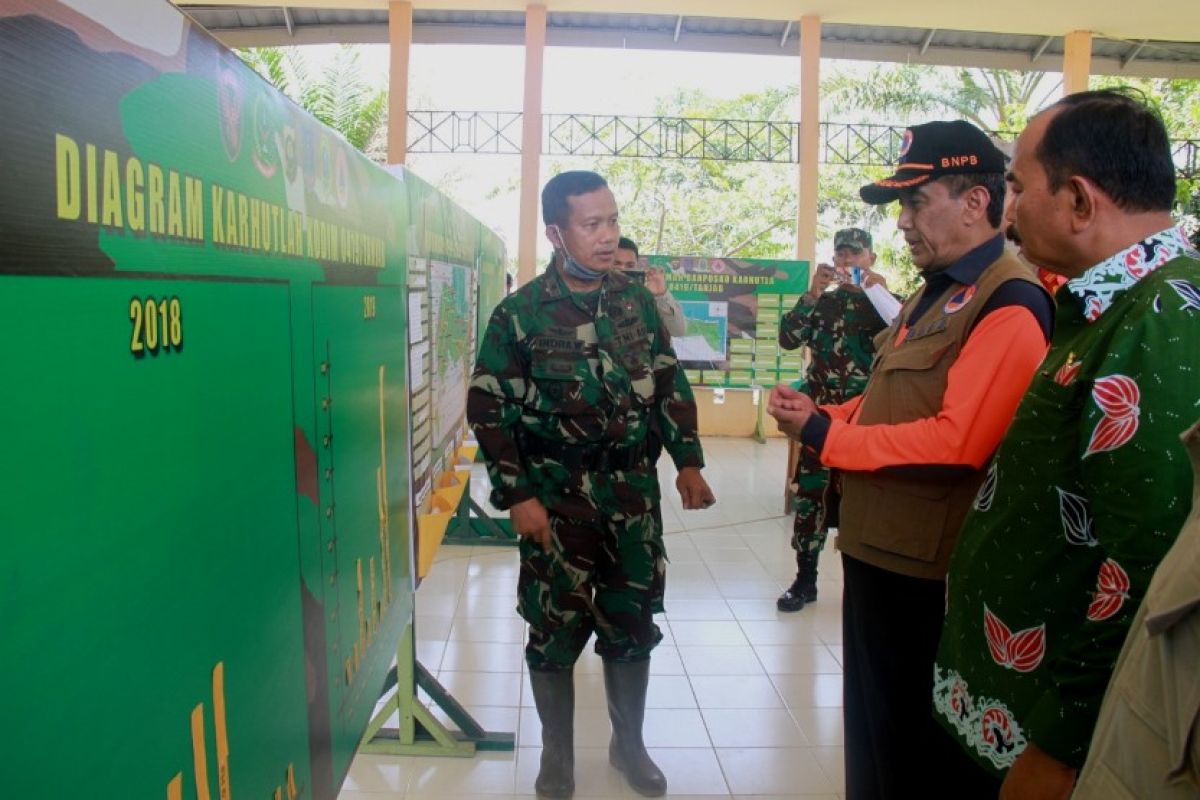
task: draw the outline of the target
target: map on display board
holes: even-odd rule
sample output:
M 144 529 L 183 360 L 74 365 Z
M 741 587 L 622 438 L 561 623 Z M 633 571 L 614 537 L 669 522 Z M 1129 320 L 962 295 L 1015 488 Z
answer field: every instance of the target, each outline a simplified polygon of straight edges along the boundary
M 690 257 L 652 255 L 640 259 L 647 267 L 664 270 L 669 291 L 679 300 L 686 322 L 685 334 L 671 338 L 676 353 L 692 385 L 737 388 L 763 387 L 801 378 L 803 367 L 800 351 L 781 351 L 777 343 L 781 316 L 793 307 L 808 285 L 809 262 L 803 261 Z
M 672 341 L 678 358 L 683 362 L 696 363 L 717 363 L 724 360 L 728 342 L 728 316 L 729 304 L 725 301 L 699 301 L 687 300 L 679 303 L 687 321 L 687 329 L 684 335 L 674 337 Z
M 411 427 L 413 500 L 419 530 L 414 542 L 418 575 L 423 575 L 459 501 L 452 496 L 437 498 L 453 486 L 463 487 L 458 478 L 448 480 L 448 474 L 457 475 L 460 464 L 459 448 L 465 435 L 466 392 L 474 359 L 479 296 L 482 292 L 495 293 L 504 276 L 489 268 L 485 276 L 481 268 L 481 240 L 495 236 L 432 185 L 405 169 L 396 167 L 395 172 L 403 175 L 409 199 L 408 254 L 409 317 L 415 321 L 409 335 L 412 405 Z M 489 243 L 489 252 L 497 249 Z
M 434 405 L 433 426 L 434 441 L 440 442 L 458 431 L 466 404 L 467 386 L 473 364 L 474 319 L 472 298 L 475 292 L 475 271 L 464 266 L 434 261 L 430 264 L 428 283 L 433 336 L 432 341 L 431 388 Z

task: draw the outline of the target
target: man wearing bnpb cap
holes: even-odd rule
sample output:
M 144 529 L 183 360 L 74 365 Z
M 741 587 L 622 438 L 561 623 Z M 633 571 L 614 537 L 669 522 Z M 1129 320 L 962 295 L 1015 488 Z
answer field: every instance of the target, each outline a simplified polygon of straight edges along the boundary
M 864 395 L 842 404 L 817 406 L 810 397 L 782 385 L 773 389 L 768 408 L 788 434 L 819 452 L 823 464 L 842 472 L 842 497 L 838 544 L 844 561 L 843 642 L 846 790 L 848 799 L 938 797 L 937 785 L 955 786 L 955 797 L 985 796 L 963 781 L 979 772 L 933 721 L 931 700 L 933 665 L 945 610 L 946 568 L 963 520 L 984 478 L 984 471 L 1044 355 L 1051 335 L 1053 302 L 1026 265 L 1006 252 L 1001 230 L 1006 159 L 983 132 L 965 121 L 938 121 L 906 130 L 895 175 L 861 188 L 862 199 L 875 206 L 900 201 L 898 224 L 925 284 L 905 302 L 898 316 L 879 340 L 875 365 Z

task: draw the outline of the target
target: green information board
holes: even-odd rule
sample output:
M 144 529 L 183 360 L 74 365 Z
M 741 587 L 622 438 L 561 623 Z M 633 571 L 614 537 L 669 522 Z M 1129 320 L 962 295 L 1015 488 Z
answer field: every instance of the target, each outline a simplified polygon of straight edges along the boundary
M 809 265 L 806 261 L 659 256 L 651 255 L 643 259 L 649 266 L 665 271 L 668 288 L 680 302 L 687 322 L 686 334 L 672 338 L 676 353 L 694 386 L 733 387 L 769 386 L 798 379 L 800 371 L 791 355 L 780 351 L 777 343 L 781 316 L 794 305 L 797 297 L 807 289 Z
M 333 799 L 339 789 L 412 615 L 412 419 L 418 410 L 410 391 L 409 182 L 376 166 L 281 95 L 164 0 L 85 4 L 0 0 L 0 166 L 0 333 L 5 353 L 0 506 L 0 606 L 6 633 L 0 668 L 0 795 L 15 797 Z M 429 188 L 460 237 L 468 276 L 461 314 L 474 322 L 476 292 L 496 293 L 494 276 L 478 283 L 481 225 Z
M 18 277 L 0 278 L 0 316 L 8 332 L 24 332 L 30 347 L 6 346 L 5 458 L 0 460 L 0 479 L 7 488 L 0 516 L 5 565 L 0 600 L 6 618 L 0 719 L 5 720 L 0 775 L 7 797 L 67 797 L 86 789 L 96 797 L 165 797 L 167 782 L 179 773 L 192 786 L 194 730 L 206 749 L 213 786 L 224 759 L 235 783 L 268 798 L 290 769 L 307 782 L 309 759 L 301 599 L 297 580 L 289 293 L 285 285 L 215 283 L 178 280 Z M 131 357 L 128 308 L 161 299 L 182 304 L 185 332 L 179 345 L 142 358 Z M 229 308 L 256 309 L 243 326 L 228 325 Z

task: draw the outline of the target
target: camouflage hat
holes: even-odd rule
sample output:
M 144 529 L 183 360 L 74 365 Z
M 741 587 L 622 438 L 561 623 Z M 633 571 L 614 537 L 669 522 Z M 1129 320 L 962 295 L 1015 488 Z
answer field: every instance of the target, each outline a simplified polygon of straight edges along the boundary
M 862 229 L 853 227 L 838 230 L 834 236 L 834 250 L 844 247 L 848 247 L 856 251 L 862 251 L 872 248 L 872 237 L 868 232 Z

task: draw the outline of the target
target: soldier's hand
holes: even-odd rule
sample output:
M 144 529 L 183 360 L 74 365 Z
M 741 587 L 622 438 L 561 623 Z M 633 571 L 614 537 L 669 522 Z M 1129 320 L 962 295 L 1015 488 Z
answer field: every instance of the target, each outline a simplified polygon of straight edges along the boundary
M 812 297 L 819 297 L 836 278 L 836 273 L 833 267 L 827 263 L 823 263 L 818 265 L 812 276 L 808 294 Z
M 510 517 L 515 532 L 520 536 L 528 537 L 548 552 L 550 545 L 550 529 L 547 511 L 538 499 L 532 498 L 515 504 L 510 509 Z
M 888 288 L 886 279 L 880 274 L 868 269 L 863 269 L 863 279 L 862 284 L 863 288 L 868 288 L 874 285 L 881 285 L 886 289 Z
M 684 509 L 701 509 L 710 507 L 716 502 L 714 494 L 701 473 L 700 469 L 695 467 L 680 468 L 676 481 L 676 486 L 679 492 Z
M 656 297 L 666 294 L 667 290 L 665 276 L 661 269 L 652 268 L 647 271 L 645 285 L 648 290 Z

